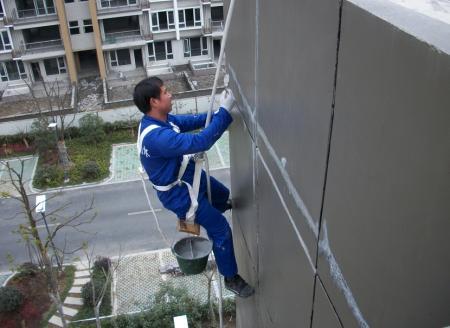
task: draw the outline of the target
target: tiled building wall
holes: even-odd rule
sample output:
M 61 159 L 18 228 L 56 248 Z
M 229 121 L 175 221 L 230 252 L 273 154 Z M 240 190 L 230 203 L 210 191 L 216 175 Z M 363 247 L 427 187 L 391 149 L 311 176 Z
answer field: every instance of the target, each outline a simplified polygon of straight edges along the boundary
M 442 327 L 450 324 L 450 285 L 447 280 L 450 273 L 450 240 L 447 236 L 450 226 L 450 182 L 448 169 L 450 165 L 450 45 L 433 40 L 450 40 L 450 30 L 447 25 L 395 6 L 366 6 L 367 0 L 339 1 L 288 0 L 281 2 L 263 0 L 236 1 L 227 48 L 227 68 L 230 74 L 230 85 L 235 92 L 239 109 L 230 131 L 231 182 L 234 201 L 233 222 L 235 245 L 240 271 L 256 288 L 255 297 L 237 300 L 237 327 Z

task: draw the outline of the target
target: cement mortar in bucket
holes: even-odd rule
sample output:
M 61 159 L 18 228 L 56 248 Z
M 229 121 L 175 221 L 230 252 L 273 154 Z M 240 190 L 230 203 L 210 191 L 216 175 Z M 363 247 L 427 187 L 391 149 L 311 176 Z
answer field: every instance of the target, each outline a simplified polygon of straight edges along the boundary
M 198 274 L 204 271 L 207 265 L 208 257 L 212 250 L 212 242 L 206 238 L 200 237 L 194 237 L 189 237 L 183 238 L 176 242 L 172 247 L 172 252 L 175 256 L 177 260 L 179 266 L 181 270 L 184 274 L 189 275 Z

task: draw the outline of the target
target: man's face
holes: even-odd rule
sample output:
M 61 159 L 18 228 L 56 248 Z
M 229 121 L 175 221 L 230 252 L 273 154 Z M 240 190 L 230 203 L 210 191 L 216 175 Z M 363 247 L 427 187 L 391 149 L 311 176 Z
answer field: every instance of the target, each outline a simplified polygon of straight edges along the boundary
M 151 98 L 152 111 L 154 108 L 162 113 L 167 114 L 172 110 L 172 105 L 171 100 L 172 96 L 170 92 L 168 91 L 164 85 L 160 87 L 160 95 L 159 99 Z

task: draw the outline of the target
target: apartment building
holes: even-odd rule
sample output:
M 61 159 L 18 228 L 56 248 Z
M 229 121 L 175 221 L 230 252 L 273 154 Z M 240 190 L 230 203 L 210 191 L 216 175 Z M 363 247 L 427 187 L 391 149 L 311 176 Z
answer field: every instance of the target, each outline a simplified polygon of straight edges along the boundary
M 11 85 L 27 82 L 48 81 L 56 79 L 77 82 L 80 75 L 99 75 L 103 80 L 116 72 L 141 70 L 148 75 L 170 73 L 173 66 L 191 63 L 194 68 L 212 67 L 214 58 L 219 56 L 223 27 L 223 2 L 215 0 L 0 0 L 0 86 L 2 90 Z

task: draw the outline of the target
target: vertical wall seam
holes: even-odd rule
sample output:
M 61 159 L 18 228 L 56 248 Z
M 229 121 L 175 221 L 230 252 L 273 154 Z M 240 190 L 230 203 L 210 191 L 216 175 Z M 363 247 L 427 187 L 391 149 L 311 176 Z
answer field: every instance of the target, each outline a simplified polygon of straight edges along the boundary
M 322 224 L 324 206 L 327 183 L 331 148 L 331 144 L 334 122 L 337 82 L 341 36 L 343 6 L 343 0 L 339 0 L 338 20 L 337 37 L 336 45 L 335 62 L 333 82 L 333 89 L 329 127 L 327 149 L 325 167 L 323 182 L 321 205 L 319 217 L 318 228 L 317 242 L 315 262 L 316 276 L 314 280 L 314 284 L 311 315 L 310 326 L 312 328 L 313 322 L 315 303 L 317 284 L 317 280 L 320 279 L 318 270 L 319 252 L 319 246 Z M 342 326 L 342 322 L 336 310 L 334 305 L 329 297 L 327 292 L 325 291 L 339 321 Z

